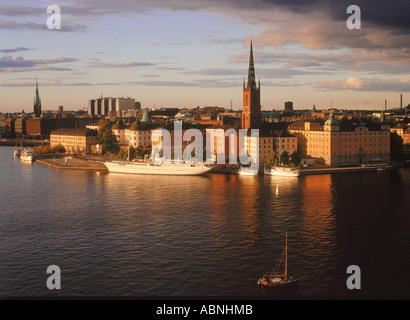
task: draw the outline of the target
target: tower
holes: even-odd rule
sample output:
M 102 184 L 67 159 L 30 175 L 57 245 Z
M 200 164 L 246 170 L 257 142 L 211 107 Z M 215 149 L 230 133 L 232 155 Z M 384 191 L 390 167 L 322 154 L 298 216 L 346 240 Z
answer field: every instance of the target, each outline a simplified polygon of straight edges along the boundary
M 242 129 L 248 130 L 249 129 L 260 129 L 262 120 L 261 112 L 260 97 L 260 79 L 257 87 L 256 83 L 255 70 L 254 66 L 253 47 L 252 41 L 251 40 L 250 55 L 249 67 L 248 74 L 248 81 L 245 87 L 245 79 L 243 86 L 243 101 L 242 124 Z
M 39 92 L 37 78 L 36 80 L 36 92 L 34 102 L 34 107 L 33 105 L 34 111 L 34 113 L 36 117 L 40 117 L 41 115 L 41 101 L 39 96 Z

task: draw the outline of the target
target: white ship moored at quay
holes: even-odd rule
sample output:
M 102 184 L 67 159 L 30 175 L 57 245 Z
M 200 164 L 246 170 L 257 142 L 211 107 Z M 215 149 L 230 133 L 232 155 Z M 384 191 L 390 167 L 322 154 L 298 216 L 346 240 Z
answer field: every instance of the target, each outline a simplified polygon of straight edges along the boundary
M 279 167 L 275 167 L 270 170 L 265 171 L 266 176 L 267 175 L 276 176 L 297 177 L 301 176 L 300 175 L 300 171 L 294 168 Z
M 251 176 L 255 176 L 259 175 L 259 169 L 254 169 L 246 167 L 241 167 L 238 172 L 239 175 Z
M 213 168 L 204 164 L 177 163 L 169 162 L 171 163 L 156 164 L 151 161 L 138 162 L 120 161 L 114 161 L 110 162 L 104 162 L 104 164 L 108 169 L 110 173 L 140 174 L 153 175 L 202 175 L 207 173 Z

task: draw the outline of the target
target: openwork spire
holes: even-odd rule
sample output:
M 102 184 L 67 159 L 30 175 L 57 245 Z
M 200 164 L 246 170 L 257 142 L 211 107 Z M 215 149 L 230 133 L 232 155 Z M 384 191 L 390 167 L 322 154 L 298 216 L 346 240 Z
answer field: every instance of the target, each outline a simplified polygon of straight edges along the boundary
M 248 78 L 248 88 L 256 89 L 256 81 L 254 64 L 253 47 L 253 43 L 251 39 L 250 57 L 249 65 Z

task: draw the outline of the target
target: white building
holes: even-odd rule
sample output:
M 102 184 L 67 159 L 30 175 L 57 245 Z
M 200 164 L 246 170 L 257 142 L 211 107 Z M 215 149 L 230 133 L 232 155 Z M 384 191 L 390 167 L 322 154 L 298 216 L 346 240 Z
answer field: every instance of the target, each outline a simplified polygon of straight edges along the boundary
M 152 136 L 151 132 L 154 125 L 143 124 L 138 121 L 137 122 L 128 127 L 124 127 L 124 125 L 120 124 L 115 124 L 112 128 L 112 133 L 116 136 L 118 141 L 120 145 L 124 145 L 128 146 L 130 145 L 135 148 L 142 146 L 145 148 L 152 147 Z
M 111 116 L 116 116 L 121 117 L 126 113 L 130 111 L 137 110 L 141 109 L 141 103 L 136 101 L 132 98 L 108 98 L 100 97 L 102 98 L 93 99 L 89 101 L 89 105 L 88 112 L 90 115 Z

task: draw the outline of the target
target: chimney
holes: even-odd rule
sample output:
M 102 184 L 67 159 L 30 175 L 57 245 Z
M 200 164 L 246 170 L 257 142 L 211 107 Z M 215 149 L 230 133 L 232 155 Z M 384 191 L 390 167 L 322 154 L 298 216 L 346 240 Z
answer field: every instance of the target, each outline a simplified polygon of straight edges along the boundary
M 385 111 L 387 111 L 387 98 L 385 101 Z
M 400 105 L 400 109 L 404 108 L 403 107 L 403 96 L 401 93 Z

